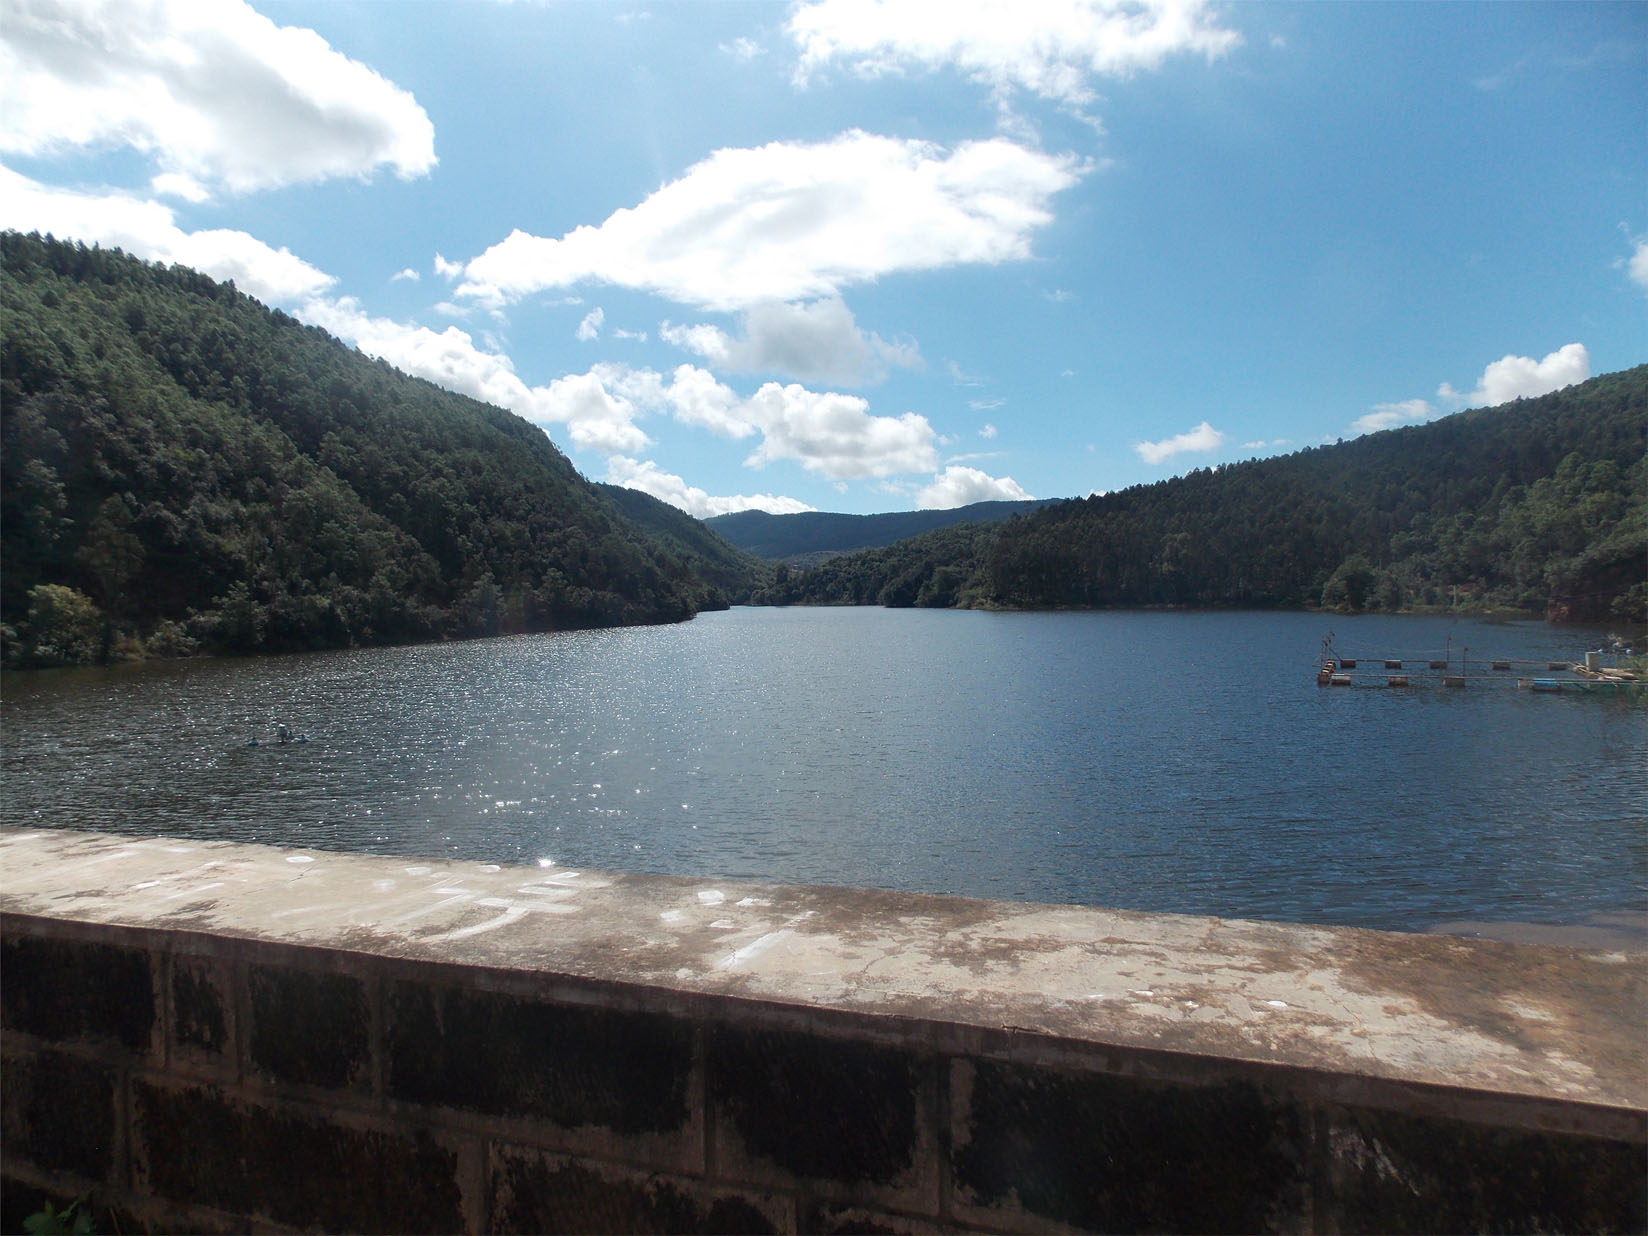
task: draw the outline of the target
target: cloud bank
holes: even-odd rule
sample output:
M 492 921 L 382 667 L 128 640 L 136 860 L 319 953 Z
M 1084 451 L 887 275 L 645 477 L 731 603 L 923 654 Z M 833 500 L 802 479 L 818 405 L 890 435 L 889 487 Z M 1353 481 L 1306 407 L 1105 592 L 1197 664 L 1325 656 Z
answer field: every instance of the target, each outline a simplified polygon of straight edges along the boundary
M 338 177 L 362 177 L 385 165 L 404 179 L 423 175 L 435 165 L 433 124 L 411 95 L 366 66 L 335 51 L 313 30 L 279 26 L 238 0 L 195 3 L 190 0 L 10 0 L 0 32 L 0 152 L 40 156 L 71 150 L 128 147 L 151 157 L 159 168 L 152 189 L 199 202 L 218 186 L 236 193 Z
M 935 470 L 937 435 L 926 418 L 912 412 L 896 417 L 875 416 L 861 397 L 768 382 L 747 399 L 698 366 L 680 365 L 670 376 L 618 364 L 600 364 L 535 387 L 521 379 L 508 356 L 479 346 L 468 332 L 451 325 L 441 331 L 368 314 L 354 298 L 328 296 L 337 280 L 286 251 L 274 248 L 240 231 L 183 232 L 166 206 L 121 195 L 98 196 L 50 190 L 8 169 L 0 168 L 0 226 L 26 231 L 55 231 L 90 243 L 119 248 L 145 260 L 182 263 L 227 281 L 268 304 L 292 307 L 297 316 L 414 375 L 509 410 L 544 427 L 562 426 L 574 447 L 633 456 L 652 442 L 637 420 L 658 413 L 733 439 L 760 435 L 761 441 L 745 462 L 754 468 L 785 460 L 836 481 Z M 602 324 L 596 310 L 585 318 L 593 331 Z
M 1017 0 L 948 0 L 940 13 L 926 6 L 885 0 L 820 0 L 796 8 L 785 29 L 800 51 L 794 79 L 803 86 L 831 64 L 842 64 L 865 76 L 951 67 L 1000 93 L 1015 89 L 1075 107 L 1095 99 L 1091 75 L 1118 77 L 1158 67 L 1170 56 L 1192 53 L 1214 60 L 1241 43 L 1239 34 L 1218 27 L 1216 14 L 1200 0 L 1042 0 L 1030 5 Z
M 851 131 L 821 143 L 776 142 L 756 148 L 718 150 L 634 207 L 618 210 L 597 226 L 583 225 L 555 240 L 518 230 L 467 263 L 456 294 L 496 308 L 547 289 L 594 281 L 657 294 L 681 304 L 729 312 L 766 304 L 832 298 L 845 288 L 895 273 L 1028 258 L 1032 232 L 1050 222 L 1049 198 L 1076 183 L 1088 166 L 1074 155 L 1050 155 L 1000 138 L 963 143 L 948 151 L 932 143 Z
M 173 212 L 163 204 L 121 194 L 91 195 L 49 188 L 6 168 L 0 166 L 0 226 L 24 232 L 46 232 L 125 251 L 144 260 L 187 265 L 221 280 L 233 280 L 240 290 L 272 305 L 291 305 L 321 294 L 335 285 L 336 280 L 283 248 L 274 248 L 243 231 L 220 229 L 186 232 L 176 226 Z
M 885 379 L 889 366 L 914 367 L 922 364 L 918 347 L 912 342 L 889 343 L 877 334 L 859 329 L 851 312 L 839 297 L 810 302 L 757 305 L 742 315 L 743 336 L 735 337 L 712 325 L 674 326 L 666 321 L 660 333 L 667 342 L 702 356 L 716 370 L 745 373 L 776 373 L 802 381 L 854 386 L 870 385 Z

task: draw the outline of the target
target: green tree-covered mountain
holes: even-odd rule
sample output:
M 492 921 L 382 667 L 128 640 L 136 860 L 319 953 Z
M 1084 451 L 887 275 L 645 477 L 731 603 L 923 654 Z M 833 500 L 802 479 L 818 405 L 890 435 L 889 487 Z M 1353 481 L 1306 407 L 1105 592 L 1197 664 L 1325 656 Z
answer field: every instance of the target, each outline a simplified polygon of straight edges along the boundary
M 606 493 L 584 480 L 538 428 L 512 414 L 407 376 L 192 270 L 147 264 L 120 253 L 9 232 L 0 237 L 0 423 L 0 609 L 8 662 L 41 664 L 201 646 L 240 651 L 314 648 L 682 619 L 759 581 L 740 584 L 733 549 L 650 536 Z
M 727 540 L 761 558 L 808 566 L 854 551 L 882 547 L 937 529 L 967 523 L 988 523 L 1027 513 L 1048 503 L 1040 500 L 1020 501 L 987 501 L 952 509 L 907 511 L 868 515 L 819 512 L 776 514 L 754 510 L 714 517 L 704 522 Z
M 952 529 L 782 576 L 761 598 L 781 602 L 1003 607 L 1194 606 L 1397 609 L 1458 603 L 1539 611 L 1567 621 L 1648 622 L 1648 365 L 1542 396 L 1289 455 L 1193 472 L 1181 478 L 1043 508 L 1001 524 Z
M 717 606 L 748 603 L 753 592 L 771 583 L 773 565 L 728 541 L 700 520 L 663 501 L 634 489 L 597 482 L 595 486 L 613 505 L 660 544 L 710 588 L 710 596 Z

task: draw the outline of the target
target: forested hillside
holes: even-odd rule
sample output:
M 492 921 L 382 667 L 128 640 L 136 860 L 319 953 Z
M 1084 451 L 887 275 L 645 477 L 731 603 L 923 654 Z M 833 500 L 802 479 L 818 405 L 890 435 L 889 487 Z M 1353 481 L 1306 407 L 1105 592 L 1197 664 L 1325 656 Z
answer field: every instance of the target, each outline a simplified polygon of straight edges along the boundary
M 773 566 L 730 542 L 700 520 L 667 503 L 635 489 L 598 482 L 595 487 L 625 515 L 668 550 L 710 588 L 710 598 L 717 607 L 748 603 L 753 592 L 771 582 Z
M 1114 494 L 1037 507 L 1002 522 L 937 525 L 1018 503 L 882 516 L 731 516 L 707 526 L 644 494 L 585 482 L 538 428 L 511 414 L 409 377 L 191 270 L 153 266 L 114 252 L 10 233 L 0 235 L 0 621 L 7 664 L 57 664 L 135 654 L 316 648 L 687 618 L 698 609 L 738 601 L 1018 607 L 1176 605 L 1394 609 L 1450 604 L 1536 609 L 1563 620 L 1645 622 L 1648 604 L 1648 365 L 1551 394 L 1278 458 L 1216 468 Z M 803 570 L 761 563 L 711 530 L 727 526 L 775 534 L 755 552 L 783 558 L 926 527 L 926 534 Z
M 989 523 L 1029 512 L 1047 503 L 1040 500 L 988 501 L 951 509 L 930 509 L 863 515 L 821 512 L 782 514 L 751 510 L 710 518 L 704 522 L 727 540 L 761 558 L 809 566 L 856 550 L 882 547 L 941 528 L 967 523 Z
M 999 525 L 951 530 L 785 576 L 764 597 L 776 601 L 1022 607 L 1109 606 L 1310 607 L 1389 610 L 1456 604 L 1541 611 L 1558 620 L 1644 622 L 1648 613 L 1648 365 L 1542 396 L 1282 457 L 1193 472 L 1182 478 L 1050 506 Z
M 519 417 L 405 375 L 194 271 L 150 265 L 115 252 L 7 232 L 3 237 L 0 487 L 0 608 L 8 664 L 50 664 L 201 647 L 240 651 L 316 648 L 687 618 L 728 591 L 647 534 L 582 477 L 541 431 Z

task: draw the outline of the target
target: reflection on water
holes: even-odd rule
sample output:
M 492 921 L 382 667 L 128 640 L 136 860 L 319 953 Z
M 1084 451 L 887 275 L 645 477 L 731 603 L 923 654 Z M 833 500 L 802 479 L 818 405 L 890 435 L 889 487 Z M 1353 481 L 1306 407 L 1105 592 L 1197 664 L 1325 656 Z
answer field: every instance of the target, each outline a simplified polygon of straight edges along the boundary
M 1321 638 L 1333 626 L 1344 654 L 1453 648 L 1519 659 L 1577 658 L 1599 635 L 1538 624 L 1273 614 L 1037 614 L 797 609 L 712 613 L 680 626 L 523 637 L 452 645 L 7 675 L 2 694 L 5 822 L 499 861 L 874 886 L 1007 898 L 1410 929 L 1475 918 L 1572 924 L 1593 913 L 1642 909 L 1648 893 L 1648 709 L 1610 698 L 1536 695 L 1511 689 L 1321 690 L 1313 681 Z M 312 742 L 273 743 L 282 722 Z

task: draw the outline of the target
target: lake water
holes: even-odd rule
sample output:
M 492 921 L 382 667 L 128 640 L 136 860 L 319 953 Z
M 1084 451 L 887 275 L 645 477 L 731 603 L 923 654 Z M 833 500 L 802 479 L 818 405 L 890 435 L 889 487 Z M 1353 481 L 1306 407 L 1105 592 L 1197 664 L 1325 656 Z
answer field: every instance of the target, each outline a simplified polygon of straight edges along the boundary
M 1 695 L 5 822 L 491 861 L 846 885 L 1411 930 L 1470 919 L 1567 924 L 1648 904 L 1648 707 L 1613 698 L 1534 694 L 1508 686 L 1358 690 L 1315 686 L 1322 638 L 1332 629 L 1341 655 L 1478 656 L 1579 659 L 1602 633 L 1530 623 L 1263 613 L 993 613 L 796 608 L 730 610 L 677 626 L 522 637 L 448 645 L 7 675 Z M 282 721 L 312 741 L 282 746 L 270 741 Z

